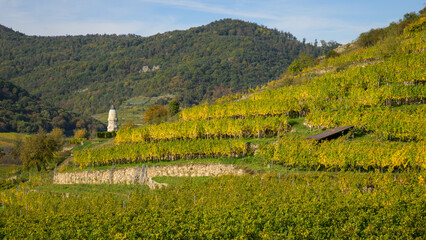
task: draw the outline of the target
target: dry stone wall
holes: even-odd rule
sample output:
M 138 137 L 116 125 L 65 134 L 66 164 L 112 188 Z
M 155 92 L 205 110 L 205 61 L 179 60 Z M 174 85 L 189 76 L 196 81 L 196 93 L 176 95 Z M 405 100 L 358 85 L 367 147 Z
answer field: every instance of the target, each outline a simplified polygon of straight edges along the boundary
M 108 170 L 86 171 L 75 172 L 55 173 L 53 182 L 56 184 L 133 184 L 146 184 L 152 188 L 165 185 L 166 184 L 156 183 L 151 177 L 164 176 L 193 177 L 200 176 L 240 175 L 245 174 L 245 170 L 236 168 L 234 165 L 226 164 L 186 164 L 184 165 L 178 165 L 156 166 L 148 167 L 144 168 L 138 167 L 121 168 L 117 169 L 112 168 Z

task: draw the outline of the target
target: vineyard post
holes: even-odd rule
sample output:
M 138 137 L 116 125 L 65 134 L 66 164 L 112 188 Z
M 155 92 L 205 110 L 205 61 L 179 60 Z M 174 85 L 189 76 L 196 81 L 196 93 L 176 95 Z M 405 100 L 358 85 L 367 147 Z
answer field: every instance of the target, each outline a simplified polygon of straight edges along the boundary
M 134 185 L 136 180 L 139 168 L 140 167 L 136 167 L 134 171 L 133 181 L 132 184 Z
M 142 164 L 142 166 L 140 170 L 139 177 L 139 184 L 142 184 L 143 170 L 145 166 L 145 164 Z
M 141 169 L 140 182 L 142 184 L 146 183 L 145 182 L 146 175 L 145 177 L 147 170 L 147 165 L 143 164 Z
M 112 184 L 113 182 L 112 183 L 113 179 L 114 169 L 115 164 L 114 162 L 110 171 L 110 176 L 109 183 Z

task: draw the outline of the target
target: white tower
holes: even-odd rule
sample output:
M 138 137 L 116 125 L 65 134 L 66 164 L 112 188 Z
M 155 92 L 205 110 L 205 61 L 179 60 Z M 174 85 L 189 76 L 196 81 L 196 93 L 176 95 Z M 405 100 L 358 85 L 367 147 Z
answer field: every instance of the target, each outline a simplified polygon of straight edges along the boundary
M 118 123 L 117 113 L 113 105 L 112 104 L 110 111 L 109 109 L 108 122 L 108 126 L 107 131 L 110 132 L 117 131 L 118 129 L 117 121 Z

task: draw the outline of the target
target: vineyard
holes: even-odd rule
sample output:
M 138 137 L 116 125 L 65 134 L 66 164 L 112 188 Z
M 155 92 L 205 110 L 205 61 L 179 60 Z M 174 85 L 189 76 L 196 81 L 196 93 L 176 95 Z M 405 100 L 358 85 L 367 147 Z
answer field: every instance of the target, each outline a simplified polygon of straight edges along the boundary
M 199 139 L 195 140 L 176 140 L 147 143 L 136 143 L 124 144 L 98 149 L 92 149 L 77 151 L 74 155 L 74 163 L 79 165 L 82 168 L 92 165 L 106 165 L 114 163 L 147 161 L 162 160 L 173 160 L 197 158 L 220 157 L 241 157 L 246 155 L 248 151 L 247 145 L 244 141 L 237 139 L 228 140 L 210 139 Z
M 403 171 L 408 168 L 426 168 L 426 145 L 424 141 L 406 143 L 404 142 L 386 142 L 374 140 L 357 140 L 347 141 L 340 139 L 333 141 L 326 141 L 320 144 L 316 144 L 312 141 L 308 141 L 297 136 L 289 136 L 291 137 L 282 138 L 273 145 L 269 145 L 262 149 L 260 153 L 266 158 L 283 163 L 283 165 L 291 167 L 300 167 L 314 170 L 325 169 L 353 171 L 374 169 L 382 172 L 385 168 L 392 173 L 396 169 Z
M 222 238 L 226 239 L 241 238 L 292 238 L 296 239 L 307 238 L 323 239 L 330 238 L 390 238 L 407 239 L 422 238 L 426 233 L 425 224 L 426 214 L 424 210 L 426 206 L 424 180 L 425 176 L 414 172 L 410 174 L 374 174 L 341 173 L 332 175 L 323 173 L 252 176 L 239 177 L 231 176 L 212 178 L 199 185 L 193 185 L 188 182 L 179 187 L 172 187 L 153 191 L 142 188 L 120 197 L 105 193 L 72 195 L 42 193 L 20 189 L 15 189 L 4 192 L 0 196 L 0 220 L 1 224 L 0 237 L 25 238 L 92 238 L 157 238 L 161 239 Z
M 182 139 L 213 138 L 239 138 L 243 137 L 247 138 L 252 137 L 264 137 L 270 135 L 277 135 L 278 133 L 282 133 L 288 130 L 287 117 L 260 117 L 258 118 L 242 118 L 238 119 L 226 118 L 207 120 L 168 122 L 157 125 L 149 125 L 138 128 L 133 128 L 121 129 L 119 130 L 115 139 L 116 143 L 135 142 L 148 142 L 161 140 Z
M 113 143 L 75 147 L 71 164 L 63 171 L 83 171 L 87 178 L 88 172 L 108 168 L 111 176 L 117 164 L 134 167 L 161 164 L 168 166 L 195 162 L 207 164 L 217 161 L 223 164 L 233 164 L 238 168 L 247 170 L 244 176 L 207 177 L 195 184 L 195 180 L 175 180 L 179 184 L 153 190 L 144 185 L 118 186 L 124 192 L 112 193 L 113 185 L 85 186 L 99 191 L 85 192 L 81 185 L 72 185 L 80 191 L 74 194 L 57 190 L 51 176 L 2 180 L 5 190 L 0 192 L 0 238 L 31 238 L 69 239 L 73 238 L 166 239 L 306 239 L 375 239 L 379 238 L 422 239 L 426 234 L 426 84 L 426 18 L 424 10 L 396 34 L 386 35 L 370 46 L 360 46 L 357 40 L 332 57 L 317 58 L 311 65 L 296 73 L 285 72 L 280 79 L 244 93 L 239 93 L 223 97 L 212 103 L 206 103 L 184 109 L 170 122 L 123 127 L 118 131 Z M 354 126 L 352 130 L 336 139 L 317 141 L 305 139 L 328 128 Z M 42 191 L 46 185 L 52 189 Z

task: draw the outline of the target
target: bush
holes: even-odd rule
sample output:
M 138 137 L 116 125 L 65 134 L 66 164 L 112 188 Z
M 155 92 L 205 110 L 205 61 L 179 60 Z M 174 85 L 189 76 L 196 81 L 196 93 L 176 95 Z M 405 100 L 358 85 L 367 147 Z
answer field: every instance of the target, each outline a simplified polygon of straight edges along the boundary
M 80 129 L 76 130 L 74 134 L 74 138 L 78 139 L 81 138 L 87 138 L 88 136 L 88 131 L 85 129 Z
M 178 101 L 174 100 L 173 100 L 169 102 L 168 107 L 168 111 L 170 116 L 173 116 L 179 112 L 179 109 L 180 105 Z
M 34 135 L 32 135 L 26 138 L 16 151 L 18 151 L 24 167 L 25 169 L 29 169 L 35 166 L 39 172 L 43 169 L 46 170 L 48 165 L 54 158 L 56 153 L 61 150 L 63 144 L 62 131 L 58 130 L 54 130 L 51 134 L 47 134 L 46 132 L 42 131 Z
M 121 125 L 121 129 L 130 129 L 128 128 L 132 129 L 137 127 L 132 120 L 128 120 L 126 121 Z
M 315 64 L 315 59 L 310 56 L 304 55 L 302 55 L 298 58 L 300 59 L 295 59 L 290 65 L 288 68 L 288 71 L 293 74 L 297 74 L 299 73 L 305 68 L 316 65 Z
M 337 51 L 331 50 L 327 52 L 326 57 L 327 58 L 333 58 L 339 56 L 339 53 L 335 52 Z
M 168 108 L 167 106 L 161 105 L 154 105 L 156 106 L 152 106 L 147 109 L 144 114 L 144 122 L 147 123 L 160 123 L 166 120 L 167 120 Z
M 369 32 L 361 33 L 356 42 L 360 47 L 368 47 L 373 46 L 379 41 L 385 38 L 386 34 L 386 33 L 385 29 L 380 28 L 378 29 L 371 29 Z
M 116 131 L 112 132 L 97 132 L 96 136 L 98 137 L 96 138 L 112 138 L 116 136 Z
M 80 144 L 85 140 L 87 140 L 87 138 L 72 138 L 74 139 L 70 139 L 69 142 L 71 144 Z

